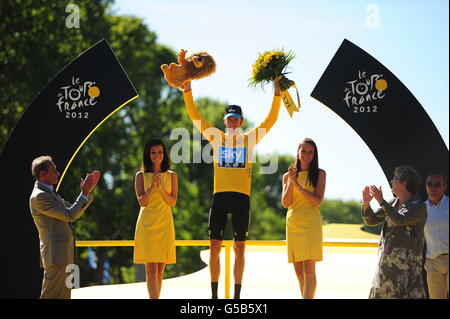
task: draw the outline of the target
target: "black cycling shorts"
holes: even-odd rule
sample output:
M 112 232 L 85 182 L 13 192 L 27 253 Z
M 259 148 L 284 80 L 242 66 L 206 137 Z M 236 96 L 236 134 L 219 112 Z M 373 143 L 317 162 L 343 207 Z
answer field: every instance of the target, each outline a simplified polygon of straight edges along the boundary
M 227 214 L 231 212 L 232 216 L 233 238 L 236 241 L 245 241 L 248 234 L 250 219 L 250 197 L 246 194 L 235 192 L 220 192 L 214 194 L 209 215 L 209 239 L 222 240 L 227 223 Z

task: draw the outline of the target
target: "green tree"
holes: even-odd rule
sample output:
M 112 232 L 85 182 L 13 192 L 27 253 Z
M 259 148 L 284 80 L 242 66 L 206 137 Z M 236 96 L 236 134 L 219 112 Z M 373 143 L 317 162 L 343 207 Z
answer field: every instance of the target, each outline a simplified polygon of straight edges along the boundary
M 337 200 L 326 200 L 322 203 L 321 208 L 321 213 L 325 223 L 343 223 L 358 224 L 362 223 L 361 216 L 361 205 L 356 201 L 344 201 L 335 199 Z
M 65 21 L 69 14 L 65 11 L 68 3 L 61 1 L 48 2 L 43 0 L 9 0 L 0 2 L 0 69 L 0 106 L 0 150 L 2 149 L 12 129 L 40 90 L 59 70 L 90 46 L 103 38 L 110 28 L 104 14 L 112 0 L 80 0 L 76 2 L 80 10 L 80 28 L 67 28 Z
M 323 220 L 325 224 L 332 223 L 340 223 L 357 224 L 361 224 L 361 230 L 376 234 L 380 234 L 381 230 L 381 225 L 375 226 L 368 226 L 364 225 L 361 216 L 361 204 L 358 202 L 353 200 L 345 201 L 336 199 L 334 200 L 324 200 L 321 206 L 321 213 Z

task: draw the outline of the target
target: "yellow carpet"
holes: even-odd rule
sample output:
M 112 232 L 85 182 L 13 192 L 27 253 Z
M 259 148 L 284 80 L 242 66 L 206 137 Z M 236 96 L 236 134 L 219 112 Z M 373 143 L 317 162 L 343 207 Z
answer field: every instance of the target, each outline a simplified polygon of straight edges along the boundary
M 334 223 L 330 224 L 323 225 L 323 238 L 334 238 L 357 239 L 379 239 L 379 235 L 372 234 L 365 231 L 361 230 L 362 225 L 358 224 L 341 224 Z

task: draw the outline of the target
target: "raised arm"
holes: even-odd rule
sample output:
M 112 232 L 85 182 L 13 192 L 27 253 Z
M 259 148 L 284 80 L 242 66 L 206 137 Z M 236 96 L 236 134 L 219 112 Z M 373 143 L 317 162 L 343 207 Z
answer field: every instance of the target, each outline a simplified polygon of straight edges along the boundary
M 423 222 L 426 222 L 427 218 L 427 211 L 426 204 L 419 200 L 403 208 L 400 212 L 396 209 L 390 204 L 384 200 L 380 205 L 386 214 L 388 215 L 395 226 L 402 226 L 411 225 Z
M 277 121 L 281 103 L 281 91 L 279 85 L 279 81 L 280 77 L 277 77 L 274 81 L 274 95 L 269 113 L 263 122 L 262 122 L 256 127 L 247 133 L 248 136 L 254 135 L 256 144 L 260 142 L 262 138 L 266 135 L 276 122 Z
M 365 224 L 369 226 L 374 226 L 384 222 L 387 216 L 384 210 L 380 208 L 380 209 L 375 212 L 371 209 L 370 202 L 373 198 L 373 196 L 370 192 L 370 188 L 371 187 L 367 186 L 363 189 L 362 194 L 362 202 L 363 200 L 362 207 L 361 216 Z
M 373 198 L 377 200 L 380 206 L 396 227 L 397 226 L 402 226 L 411 225 L 423 222 L 425 222 L 427 218 L 427 211 L 425 203 L 421 201 L 418 197 L 411 197 L 398 211 L 394 206 L 393 208 L 392 202 L 386 202 L 383 197 L 381 186 L 378 188 L 374 185 L 370 185 L 370 191 L 372 195 L 373 193 Z
M 93 197 L 90 193 L 87 198 L 80 195 L 75 202 L 70 207 L 66 207 L 68 202 L 64 201 L 65 205 L 60 201 L 55 199 L 50 193 L 46 192 L 41 192 L 36 197 L 31 200 L 32 210 L 37 213 L 53 218 L 68 222 L 72 222 L 76 220 L 81 217 L 84 212 L 93 200 Z
M 182 88 L 180 88 L 183 92 L 183 96 L 188 114 L 194 125 L 204 136 L 209 142 L 213 141 L 215 137 L 222 137 L 223 133 L 222 131 L 214 127 L 207 121 L 204 118 L 198 110 L 196 106 L 193 98 L 191 86 L 191 82 L 186 82 Z

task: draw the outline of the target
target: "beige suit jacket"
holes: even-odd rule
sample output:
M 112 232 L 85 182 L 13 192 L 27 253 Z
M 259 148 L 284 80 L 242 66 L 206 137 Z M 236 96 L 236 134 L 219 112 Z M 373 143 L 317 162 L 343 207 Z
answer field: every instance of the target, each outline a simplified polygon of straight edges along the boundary
M 56 193 L 40 185 L 36 182 L 29 201 L 31 213 L 39 234 L 40 243 L 41 265 L 45 268 L 49 265 L 65 265 L 75 263 L 75 239 L 73 229 L 70 223 L 80 218 L 92 201 L 92 194 L 86 199 L 79 196 L 73 205 L 66 201 Z

